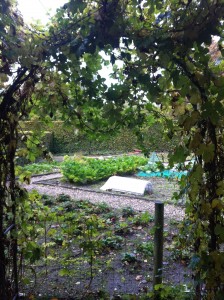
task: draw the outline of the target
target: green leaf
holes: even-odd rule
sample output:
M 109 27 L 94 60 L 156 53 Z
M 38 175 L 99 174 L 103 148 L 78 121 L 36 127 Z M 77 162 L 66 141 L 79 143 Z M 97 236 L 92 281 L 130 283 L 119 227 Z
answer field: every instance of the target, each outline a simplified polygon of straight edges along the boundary
M 196 152 L 197 155 L 202 155 L 203 159 L 206 163 L 212 161 L 214 157 L 215 153 L 215 148 L 214 144 L 201 144 Z
M 31 282 L 30 278 L 26 277 L 22 279 L 23 284 L 26 285 L 30 284 Z
M 69 7 L 72 12 L 75 13 L 77 12 L 78 9 L 80 12 L 84 12 L 83 11 L 86 6 L 86 4 L 81 0 L 71 0 L 69 3 Z
M 219 224 L 217 224 L 215 228 L 215 234 L 220 238 L 223 243 L 224 240 L 224 226 Z
M 200 111 L 193 111 L 190 116 L 186 117 L 183 123 L 184 128 L 187 132 L 188 131 L 198 122 L 199 122 L 200 119 L 201 121 L 201 116 L 199 112 Z
M 185 162 L 187 155 L 188 157 L 188 152 L 186 148 L 182 146 L 177 146 L 174 151 L 174 153 L 169 156 L 169 163 L 172 167 L 175 163 L 180 163 Z
M 63 268 L 63 269 L 59 271 L 59 275 L 62 276 L 67 276 L 71 275 L 71 271 L 69 269 L 65 268 Z
M 67 61 L 67 57 L 63 54 L 59 54 L 59 59 L 62 64 L 63 64 Z
M 224 181 L 221 181 L 217 183 L 218 187 L 216 191 L 217 195 L 222 196 L 220 195 L 224 195 Z

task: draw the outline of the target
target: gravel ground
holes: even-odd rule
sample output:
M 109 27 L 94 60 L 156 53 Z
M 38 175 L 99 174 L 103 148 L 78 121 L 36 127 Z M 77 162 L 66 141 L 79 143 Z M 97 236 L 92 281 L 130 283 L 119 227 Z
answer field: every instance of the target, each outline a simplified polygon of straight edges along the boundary
M 49 195 L 56 196 L 63 193 L 70 196 L 74 199 L 81 200 L 88 200 L 94 203 L 100 203 L 105 202 L 109 205 L 114 208 L 120 208 L 130 206 L 134 209 L 138 211 L 148 211 L 152 214 L 154 214 L 155 200 L 155 196 L 153 201 L 141 199 L 136 196 L 136 199 L 134 196 L 118 195 L 109 194 L 109 193 L 90 191 L 84 190 L 76 187 L 72 188 L 67 188 L 55 185 L 50 185 L 46 184 L 41 184 L 40 181 L 42 182 L 54 179 L 60 179 L 62 174 L 58 173 L 32 177 L 31 184 L 29 185 L 25 185 L 26 189 L 29 190 L 35 189 L 40 193 Z M 166 203 L 164 207 L 164 215 L 165 219 L 172 219 L 179 220 L 183 219 L 184 215 L 184 209 L 175 205 L 169 204 Z M 158 187 L 161 189 L 161 186 Z

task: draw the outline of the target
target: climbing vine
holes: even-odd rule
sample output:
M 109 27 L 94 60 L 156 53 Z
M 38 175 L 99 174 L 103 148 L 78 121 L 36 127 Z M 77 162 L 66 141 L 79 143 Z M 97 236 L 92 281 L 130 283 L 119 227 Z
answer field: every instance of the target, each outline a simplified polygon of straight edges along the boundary
M 89 1 L 70 1 L 59 10 L 46 31 L 34 25 L 32 29 L 26 27 L 13 1 L 2 0 L 0 6 L 0 30 L 1 34 L 0 55 L 0 239 L 0 298 L 5 300 L 18 292 L 17 252 L 17 229 L 16 218 L 20 203 L 21 190 L 15 178 L 15 158 L 17 153 L 18 131 L 19 120 L 26 118 L 30 111 L 40 116 L 48 115 L 47 122 L 57 113 L 66 124 L 74 124 L 78 127 L 85 128 L 92 136 L 95 132 L 108 134 L 123 125 L 133 129 L 140 143 L 144 143 L 141 131 L 142 126 L 151 125 L 156 118 L 165 124 L 167 129 L 165 133 L 170 138 L 177 135 L 182 138 L 170 159 L 170 165 L 185 162 L 187 157 L 195 158 L 195 162 L 186 181 L 188 196 L 186 207 L 186 217 L 191 221 L 188 229 L 191 233 L 194 250 L 192 262 L 194 266 L 195 290 L 196 298 L 218 299 L 224 292 L 224 279 L 222 273 L 224 258 L 222 249 L 224 240 L 223 231 L 223 184 L 224 180 L 223 167 L 223 100 L 224 96 L 223 55 L 223 25 L 224 5 L 222 0 L 194 1 L 136 1 L 102 0 L 93 2 Z M 110 77 L 114 80 L 109 85 L 105 83 L 105 77 L 100 72 L 102 65 L 111 65 Z M 12 267 L 8 265 L 6 258 L 6 247 L 9 243 L 12 250 Z

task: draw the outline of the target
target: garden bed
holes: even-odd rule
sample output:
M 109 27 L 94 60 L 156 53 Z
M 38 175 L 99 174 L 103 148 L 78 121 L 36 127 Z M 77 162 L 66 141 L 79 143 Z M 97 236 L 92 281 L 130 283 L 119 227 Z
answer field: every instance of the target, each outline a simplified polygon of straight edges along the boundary
M 147 295 L 152 288 L 153 270 L 153 248 L 154 216 L 147 212 L 137 212 L 128 207 L 119 210 L 110 208 L 106 203 L 95 205 L 87 201 L 77 201 L 63 194 L 56 198 L 47 196 L 42 197 L 44 207 L 48 207 L 55 214 L 55 218 L 45 222 L 45 236 L 39 236 L 39 245 L 46 251 L 45 256 L 40 261 L 31 264 L 27 263 L 27 267 L 23 266 L 24 279 L 27 284 L 21 285 L 21 292 L 33 299 L 50 299 L 54 297 L 62 299 L 113 299 L 124 299 L 114 296 L 124 294 L 133 294 L 140 300 L 140 296 Z M 177 221 L 171 220 L 165 223 L 164 264 L 163 274 L 164 282 L 173 289 L 171 299 L 175 299 L 179 283 L 190 283 L 189 273 L 187 262 L 181 253 L 181 247 L 173 246 L 173 238 L 178 235 Z
M 26 186 L 29 190 L 37 189 L 41 194 L 45 194 L 42 199 L 43 211 L 54 212 L 55 219 L 44 223 L 47 228 L 41 228 L 40 232 L 50 233 L 49 237 L 39 236 L 38 243 L 44 250 L 45 256 L 35 264 L 26 263 L 23 269 L 26 284 L 21 284 L 21 292 L 32 299 L 50 299 L 54 297 L 65 300 L 70 299 L 132 299 L 131 296 L 117 296 L 130 294 L 139 299 L 150 294 L 152 289 L 153 271 L 153 262 L 154 202 L 159 200 L 165 203 L 165 221 L 164 266 L 163 273 L 165 293 L 172 299 L 178 299 L 180 294 L 187 299 L 188 293 L 184 293 L 182 284 L 188 284 L 191 280 L 191 275 L 187 266 L 190 253 L 185 253 L 180 244 L 173 242 L 178 233 L 178 225 L 184 217 L 183 209 L 175 205 L 172 199 L 173 192 L 178 190 L 178 184 L 176 179 L 170 180 L 158 177 L 150 179 L 153 186 L 153 194 L 140 196 L 117 192 L 104 192 L 99 189 L 106 182 L 104 180 L 84 185 L 76 184 L 63 181 L 60 173 L 33 176 L 31 185 Z M 87 233 L 87 224 L 92 217 L 94 221 L 91 226 L 93 234 Z

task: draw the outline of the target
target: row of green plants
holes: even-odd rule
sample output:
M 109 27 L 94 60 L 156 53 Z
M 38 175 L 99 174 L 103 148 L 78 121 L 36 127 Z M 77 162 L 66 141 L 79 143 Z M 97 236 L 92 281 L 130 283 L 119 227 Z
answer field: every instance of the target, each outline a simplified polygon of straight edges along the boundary
M 23 167 L 17 168 L 23 170 L 24 172 L 28 172 L 32 175 L 35 174 L 39 174 L 50 173 L 56 171 L 60 169 L 60 163 L 55 161 L 51 161 L 53 162 L 45 162 L 35 163 L 24 165 Z
M 104 178 L 117 174 L 131 174 L 133 173 L 147 163 L 147 158 L 140 156 L 135 155 L 131 156 L 125 156 L 114 158 L 101 159 L 84 157 L 85 156 L 76 156 L 72 157 L 66 156 L 65 157 L 63 162 L 52 161 L 27 164 L 23 166 L 17 166 L 17 174 L 25 174 L 30 176 L 37 174 L 43 174 L 50 173 L 62 170 L 64 176 L 70 180 L 68 181 L 83 183 L 95 181 Z M 70 179 L 74 174 L 78 177 L 80 176 L 80 179 L 76 178 Z M 85 180 L 85 177 L 88 177 L 88 180 Z M 72 176 L 70 173 L 72 169 Z
M 136 172 L 138 167 L 146 164 L 148 160 L 146 157 L 134 155 L 135 156 L 125 156 L 113 158 L 99 159 L 93 158 L 79 157 L 75 156 L 72 158 L 68 156 L 65 158 L 61 168 L 62 173 L 65 179 L 71 182 L 82 184 L 84 184 L 108 178 L 113 175 L 117 175 L 132 174 Z
M 151 291 L 152 283 L 153 248 L 154 218 L 149 212 L 137 212 L 128 206 L 116 211 L 112 209 L 105 203 L 95 205 L 87 201 L 77 201 L 64 194 L 54 197 L 45 195 L 41 196 L 33 191 L 24 202 L 19 215 L 20 221 L 20 228 L 18 228 L 19 270 L 22 280 L 20 284 L 22 291 L 34 299 L 41 292 L 44 297 L 64 297 L 64 291 L 73 288 L 74 299 L 113 299 L 107 289 L 107 282 L 111 280 L 115 274 L 119 274 L 119 287 L 133 280 L 131 285 L 138 285 L 137 275 L 144 280 L 144 289 L 139 290 L 138 295 L 123 295 L 121 299 L 154 299 L 153 291 Z M 190 294 L 183 286 L 179 287 L 170 282 L 166 285 L 160 285 L 156 288 L 159 293 L 159 299 L 192 299 Z M 51 295 L 47 295 L 45 291 L 45 284 L 50 281 Z M 174 262 L 171 255 L 166 258 L 170 264 Z M 64 281 L 65 289 L 56 289 Z M 92 289 L 92 294 L 87 293 Z M 55 271 L 57 275 L 52 276 Z M 165 239 L 169 238 L 165 234 Z

